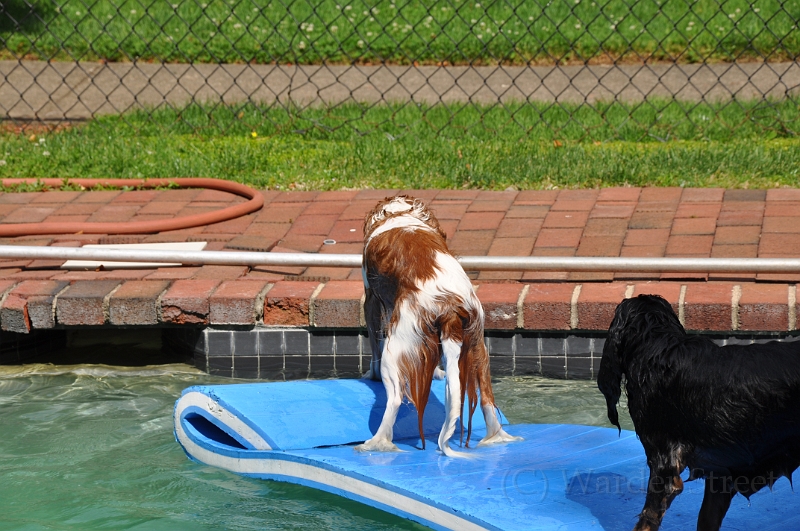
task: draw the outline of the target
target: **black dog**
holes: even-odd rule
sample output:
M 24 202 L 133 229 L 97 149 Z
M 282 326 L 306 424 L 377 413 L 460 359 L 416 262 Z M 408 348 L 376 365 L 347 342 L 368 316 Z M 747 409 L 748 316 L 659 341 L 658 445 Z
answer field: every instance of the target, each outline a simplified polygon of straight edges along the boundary
M 634 530 L 657 530 L 670 503 L 684 489 L 680 474 L 687 466 L 690 471 L 689 480 L 705 477 L 705 492 L 697 523 L 698 531 L 718 530 L 736 492 L 748 497 L 765 486 L 771 487 L 781 475 L 789 478 L 800 463 L 800 342 L 718 346 L 708 338 L 687 335 L 670 305 L 662 297 L 644 295 L 623 301 L 617 308 L 604 348 L 597 386 L 606 398 L 609 420 L 620 428 L 616 406 L 620 397 L 623 375 L 632 420 L 645 451 L 650 473 L 645 505 Z

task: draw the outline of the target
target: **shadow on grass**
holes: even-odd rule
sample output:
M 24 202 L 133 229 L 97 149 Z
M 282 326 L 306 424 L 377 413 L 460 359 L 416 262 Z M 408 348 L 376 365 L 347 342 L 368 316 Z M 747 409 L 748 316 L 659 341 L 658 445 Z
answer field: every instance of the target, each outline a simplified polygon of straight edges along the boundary
M 53 8 L 44 5 L 39 2 L 30 2 L 27 0 L 6 0 L 0 3 L 0 33 L 7 32 L 27 32 L 36 30 L 43 27 L 47 12 Z

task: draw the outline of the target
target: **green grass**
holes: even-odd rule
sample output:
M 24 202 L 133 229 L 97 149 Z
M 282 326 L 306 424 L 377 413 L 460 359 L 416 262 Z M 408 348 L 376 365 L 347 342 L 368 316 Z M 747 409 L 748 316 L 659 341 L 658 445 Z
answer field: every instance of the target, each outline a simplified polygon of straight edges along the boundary
M 593 110 L 584 106 L 569 108 L 523 105 L 501 111 L 471 106 L 452 107 L 376 106 L 364 113 L 356 104 L 331 110 L 291 111 L 250 106 L 240 108 L 191 106 L 180 111 L 167 109 L 99 119 L 77 128 L 30 137 L 30 133 L 0 135 L 0 177 L 215 177 L 273 189 L 434 188 L 524 189 L 634 185 L 752 187 L 797 186 L 800 175 L 800 142 L 788 129 L 800 127 L 800 111 L 793 101 L 718 106 L 698 105 L 687 111 L 674 102 L 638 107 L 615 104 Z
M 303 108 L 245 103 L 236 105 L 193 104 L 180 108 L 164 107 L 134 111 L 121 116 L 100 117 L 93 122 L 89 129 L 127 135 L 137 133 L 147 136 L 197 134 L 201 136 L 245 136 L 253 132 L 261 136 L 293 136 L 306 139 L 347 141 L 364 136 L 379 134 L 390 140 L 409 136 L 425 143 L 436 138 L 459 140 L 466 136 L 482 141 L 501 138 L 505 142 L 520 140 L 588 142 L 618 140 L 632 142 L 687 140 L 755 140 L 797 136 L 800 132 L 800 99 L 736 101 L 702 103 L 663 99 L 650 99 L 639 103 L 603 102 L 580 104 L 533 102 L 490 105 L 456 104 L 418 105 L 414 103 L 384 104 L 343 104 L 327 108 L 314 106 Z
M 772 60 L 796 58 L 800 51 L 800 32 L 795 30 L 800 18 L 800 2 L 782 0 L 510 0 L 504 1 L 428 0 L 423 2 L 408 0 L 333 0 L 284 2 L 276 0 L 185 1 L 181 0 L 56 0 L 28 0 L 35 8 L 31 11 L 24 0 L 8 0 L 0 11 L 0 56 L 122 61 L 132 59 L 173 62 L 348 63 L 354 62 L 433 63 L 523 64 L 528 62 L 581 61 L 600 57 L 681 61 L 726 60 L 765 56 Z

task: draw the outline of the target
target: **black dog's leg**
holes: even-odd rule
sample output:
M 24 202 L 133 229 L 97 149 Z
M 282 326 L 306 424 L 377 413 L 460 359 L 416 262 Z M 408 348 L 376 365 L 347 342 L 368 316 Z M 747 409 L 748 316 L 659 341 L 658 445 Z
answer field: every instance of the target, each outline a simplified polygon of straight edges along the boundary
M 673 467 L 664 467 L 658 469 L 652 468 L 648 486 L 648 490 L 644 507 L 639 516 L 639 520 L 633 531 L 657 531 L 666 511 L 675 497 L 683 491 L 683 482 L 680 476 L 680 470 Z
M 368 374 L 371 379 L 377 381 L 381 381 L 380 363 L 382 358 L 383 336 L 382 303 L 372 289 L 366 288 L 365 293 L 364 311 L 372 357 L 370 363 Z
M 736 492 L 731 486 L 728 478 L 722 477 L 716 477 L 712 475 L 705 479 L 705 489 L 704 496 L 697 523 L 697 531 L 718 531 L 736 493 Z

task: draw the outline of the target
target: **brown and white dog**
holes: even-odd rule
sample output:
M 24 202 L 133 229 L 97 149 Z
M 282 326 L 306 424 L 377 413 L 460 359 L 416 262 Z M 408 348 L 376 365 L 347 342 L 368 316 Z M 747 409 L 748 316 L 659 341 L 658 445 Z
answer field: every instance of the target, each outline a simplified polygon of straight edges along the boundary
M 461 415 L 465 393 L 469 403 L 468 444 L 479 394 L 488 433 L 479 445 L 521 440 L 504 432 L 497 418 L 489 371 L 489 358 L 484 342 L 484 312 L 466 273 L 447 247 L 444 234 L 432 212 L 418 199 L 403 195 L 384 199 L 366 217 L 364 230 L 365 242 L 362 269 L 366 295 L 364 309 L 373 357 L 369 375 L 376 379 L 379 374 L 387 392 L 387 406 L 375 436 L 355 448 L 362 451 L 398 451 L 393 442 L 393 426 L 404 395 L 417 407 L 420 435 L 425 448 L 422 416 L 429 397 L 432 378 L 441 376 L 438 366 L 442 360 L 446 379 L 445 421 L 438 438 L 439 449 L 448 456 L 467 456 L 450 448 L 448 442 Z

